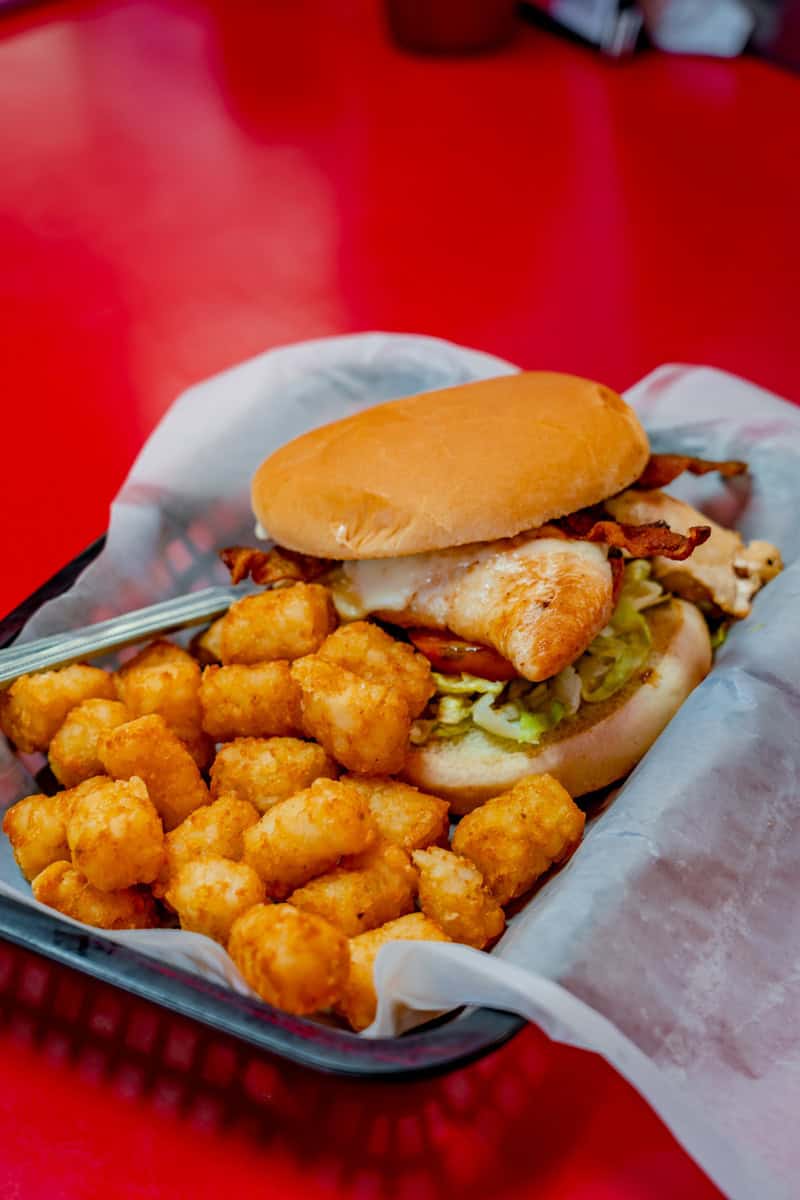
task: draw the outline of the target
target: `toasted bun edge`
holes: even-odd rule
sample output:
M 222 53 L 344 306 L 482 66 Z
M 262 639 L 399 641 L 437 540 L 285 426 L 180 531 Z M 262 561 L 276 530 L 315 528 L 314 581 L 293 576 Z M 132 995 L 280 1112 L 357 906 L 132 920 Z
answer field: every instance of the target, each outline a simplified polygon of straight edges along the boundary
M 707 627 L 701 612 L 688 601 L 672 599 L 672 628 L 662 647 L 649 659 L 650 677 L 631 689 L 625 700 L 598 721 L 583 724 L 573 735 L 565 731 L 558 739 L 532 748 L 509 748 L 478 730 L 454 741 L 434 741 L 413 749 L 403 773 L 408 782 L 451 801 L 451 811 L 458 816 L 512 787 L 520 779 L 530 774 L 551 773 L 574 798 L 600 789 L 624 777 L 637 764 L 711 666 L 711 647 Z

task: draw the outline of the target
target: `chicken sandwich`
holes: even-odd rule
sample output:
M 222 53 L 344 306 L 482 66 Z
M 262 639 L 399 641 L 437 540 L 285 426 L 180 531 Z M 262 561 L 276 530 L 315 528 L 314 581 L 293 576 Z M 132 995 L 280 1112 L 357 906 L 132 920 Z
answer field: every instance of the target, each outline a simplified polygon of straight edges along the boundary
M 374 619 L 397 638 L 412 643 L 432 664 L 435 690 L 414 723 L 403 773 L 408 781 L 451 800 L 453 812 L 465 812 L 529 774 L 550 772 L 575 796 L 594 791 L 624 776 L 638 761 L 712 664 L 712 633 L 719 638 L 730 619 L 746 616 L 754 592 L 781 568 L 777 549 L 765 543 L 744 544 L 741 538 L 660 489 L 684 470 L 740 475 L 746 464 L 650 454 L 648 439 L 633 410 L 610 388 L 572 376 L 528 371 L 385 403 L 304 434 L 268 457 L 253 477 L 252 502 L 261 530 L 277 545 L 270 553 L 236 549 L 227 556 L 236 578 L 248 573 L 264 584 L 311 578 L 329 587 L 341 622 Z

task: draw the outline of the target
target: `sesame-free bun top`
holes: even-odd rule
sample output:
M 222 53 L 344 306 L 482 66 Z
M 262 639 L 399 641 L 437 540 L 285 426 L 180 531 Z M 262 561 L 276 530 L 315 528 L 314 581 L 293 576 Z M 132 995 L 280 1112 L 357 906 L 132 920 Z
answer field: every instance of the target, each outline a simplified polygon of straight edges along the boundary
M 526 372 L 481 381 L 380 404 L 302 435 L 272 454 L 257 470 L 252 483 L 253 510 L 270 539 L 301 553 L 336 559 L 380 558 L 406 555 L 510 536 L 603 500 L 627 487 L 640 475 L 649 455 L 648 440 L 633 410 L 610 388 L 578 377 L 550 372 Z

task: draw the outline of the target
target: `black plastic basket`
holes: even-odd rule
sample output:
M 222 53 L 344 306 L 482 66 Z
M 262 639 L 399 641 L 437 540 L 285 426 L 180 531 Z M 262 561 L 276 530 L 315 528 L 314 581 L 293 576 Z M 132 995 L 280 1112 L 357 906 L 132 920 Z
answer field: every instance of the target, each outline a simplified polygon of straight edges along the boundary
M 105 939 L 100 933 L 80 931 L 51 915 L 0 896 L 0 936 L 99 979 L 290 1060 L 325 1071 L 365 1077 L 411 1077 L 442 1071 L 469 1062 L 504 1043 L 523 1027 L 524 1021 L 515 1015 L 484 1008 L 463 1010 L 399 1038 L 366 1039 L 349 1032 L 291 1015 Z M 102 549 L 106 538 L 100 538 L 27 598 L 0 623 L 0 650 L 12 644 L 31 615 L 47 602 L 69 589 Z

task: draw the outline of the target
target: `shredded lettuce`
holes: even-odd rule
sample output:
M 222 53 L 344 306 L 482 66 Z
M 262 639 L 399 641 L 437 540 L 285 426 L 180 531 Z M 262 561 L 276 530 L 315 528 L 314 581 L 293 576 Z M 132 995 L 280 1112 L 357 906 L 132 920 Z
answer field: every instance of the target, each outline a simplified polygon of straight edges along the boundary
M 577 670 L 581 681 L 581 696 L 584 701 L 597 702 L 610 698 L 625 685 L 634 673 L 644 665 L 650 652 L 651 636 L 647 621 L 625 593 L 624 585 L 618 603 L 609 625 L 595 638 L 579 661 Z
M 465 673 L 457 675 L 448 675 L 432 672 L 432 677 L 436 685 L 438 693 L 447 696 L 453 696 L 479 694 L 487 693 L 493 695 L 498 695 L 504 687 L 503 681 L 492 681 Z
M 716 651 L 726 640 L 729 630 L 729 622 L 723 621 L 714 629 L 710 630 L 710 638 L 712 650 Z
M 569 665 L 553 678 L 552 685 L 552 694 L 555 701 L 563 707 L 565 716 L 571 716 L 576 713 L 580 705 L 582 697 L 582 684 L 579 674 L 573 666 Z
M 438 705 L 437 718 L 441 723 L 448 725 L 457 725 L 469 716 L 472 706 L 472 702 L 468 696 L 459 696 L 443 695 Z
M 622 588 L 612 618 L 579 659 L 552 678 L 535 684 L 519 677 L 510 682 L 490 681 L 469 674 L 449 675 L 432 673 L 437 688 L 424 717 L 414 722 L 411 741 L 420 745 L 432 738 L 456 738 L 476 728 L 508 742 L 536 746 L 545 735 L 576 714 L 582 703 L 596 703 L 614 696 L 646 662 L 651 649 L 651 633 L 642 611 L 668 599 L 668 595 L 652 577 L 649 561 L 634 559 L 625 564 Z

